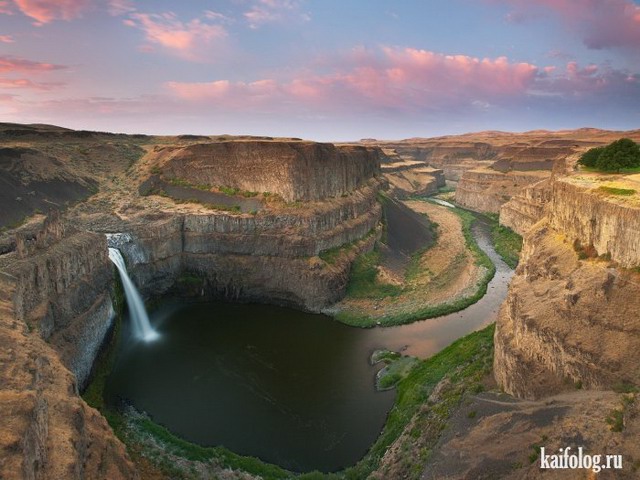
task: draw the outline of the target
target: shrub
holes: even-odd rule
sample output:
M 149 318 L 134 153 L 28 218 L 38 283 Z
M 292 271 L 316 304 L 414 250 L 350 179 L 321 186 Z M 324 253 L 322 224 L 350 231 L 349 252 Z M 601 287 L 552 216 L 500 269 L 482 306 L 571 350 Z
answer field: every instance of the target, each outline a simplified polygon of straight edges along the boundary
M 583 154 L 578 163 L 584 166 L 607 172 L 618 172 L 622 169 L 640 167 L 640 147 L 632 140 L 627 138 L 623 138 L 603 147 L 591 149 Z

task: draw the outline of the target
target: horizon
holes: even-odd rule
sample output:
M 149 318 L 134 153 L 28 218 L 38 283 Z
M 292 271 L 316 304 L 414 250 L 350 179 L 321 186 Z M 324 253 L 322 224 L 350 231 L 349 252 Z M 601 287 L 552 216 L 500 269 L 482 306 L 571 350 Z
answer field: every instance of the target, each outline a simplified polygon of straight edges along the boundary
M 195 4 L 144 0 L 5 0 L 0 2 L 0 120 L 13 123 L 45 123 L 75 129 L 156 135 L 218 134 L 308 138 L 321 141 L 347 142 L 365 138 L 387 139 L 430 138 L 492 130 L 515 132 L 593 128 L 622 131 L 640 128 L 640 0 L 534 0 L 437 0 L 429 3 L 407 0 L 390 4 L 381 1 L 340 3 L 335 0 L 320 3 L 307 0 L 210 0 Z
M 381 138 L 367 137 L 358 139 L 338 140 L 320 140 L 312 138 L 298 137 L 291 135 L 276 136 L 256 134 L 250 134 L 208 133 L 196 134 L 186 131 L 181 131 L 177 133 L 165 134 L 148 133 L 137 131 L 130 132 L 84 129 L 78 129 L 60 125 L 41 123 L 30 123 L 0 122 L 0 125 L 14 125 L 30 127 L 50 127 L 59 128 L 71 131 L 86 131 L 99 134 L 118 135 L 143 135 L 151 137 L 177 137 L 183 135 L 198 135 L 212 137 L 247 137 L 251 138 L 296 139 L 307 142 L 330 143 L 341 144 L 375 142 L 390 143 L 418 140 L 433 140 L 441 138 L 469 136 L 487 134 L 517 136 L 530 134 L 553 135 L 571 134 L 581 131 L 595 130 L 599 132 L 618 133 L 622 134 L 639 132 L 640 128 L 625 130 L 615 130 L 585 126 L 572 129 L 560 129 L 556 130 L 540 129 L 517 131 L 493 130 L 482 130 L 432 136 L 417 136 L 402 138 Z

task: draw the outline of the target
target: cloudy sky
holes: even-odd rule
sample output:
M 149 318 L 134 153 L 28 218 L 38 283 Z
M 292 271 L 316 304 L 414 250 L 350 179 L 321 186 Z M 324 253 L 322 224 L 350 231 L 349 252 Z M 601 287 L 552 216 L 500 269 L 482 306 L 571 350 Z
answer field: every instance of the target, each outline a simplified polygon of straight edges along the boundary
M 402 138 L 494 129 L 513 131 L 572 128 L 588 126 L 615 129 L 640 129 L 640 0 L 198 0 L 188 1 L 140 0 L 0 0 L 0 121 L 56 124 L 73 128 L 145 133 L 252 134 L 295 136 L 323 140 L 351 140 L 365 137 Z

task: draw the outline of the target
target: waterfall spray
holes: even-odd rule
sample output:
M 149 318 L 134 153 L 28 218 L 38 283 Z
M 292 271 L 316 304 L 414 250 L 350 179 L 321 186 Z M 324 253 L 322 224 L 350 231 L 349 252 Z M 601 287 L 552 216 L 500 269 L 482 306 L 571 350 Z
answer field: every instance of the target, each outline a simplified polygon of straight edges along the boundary
M 129 277 L 124 260 L 120 251 L 114 248 L 109 248 L 109 257 L 116 266 L 119 272 L 122 282 L 131 318 L 135 336 L 147 342 L 157 339 L 160 335 L 152 328 L 143 302 L 135 286 Z

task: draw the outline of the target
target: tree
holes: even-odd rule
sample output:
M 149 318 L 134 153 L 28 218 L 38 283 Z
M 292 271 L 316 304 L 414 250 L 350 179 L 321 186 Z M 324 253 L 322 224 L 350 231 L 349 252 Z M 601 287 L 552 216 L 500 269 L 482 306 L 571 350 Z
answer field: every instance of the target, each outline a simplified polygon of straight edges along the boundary
M 627 138 L 623 138 L 613 142 L 605 147 L 599 147 L 591 149 L 583 154 L 578 163 L 587 167 L 591 167 L 598 170 L 611 172 L 613 171 L 618 172 L 622 169 L 629 168 L 640 167 L 640 147 L 632 140 Z

